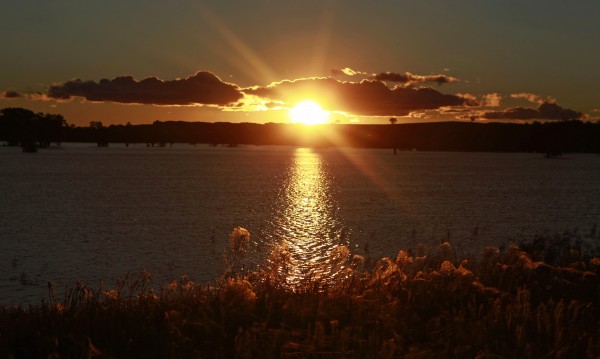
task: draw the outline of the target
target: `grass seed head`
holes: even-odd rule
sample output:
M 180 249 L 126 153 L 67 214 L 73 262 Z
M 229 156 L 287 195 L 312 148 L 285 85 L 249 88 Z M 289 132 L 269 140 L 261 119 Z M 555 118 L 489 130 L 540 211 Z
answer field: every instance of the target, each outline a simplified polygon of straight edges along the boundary
M 230 246 L 231 250 L 235 253 L 241 253 L 245 251 L 248 247 L 250 242 L 250 234 L 248 230 L 240 226 L 234 228 L 230 235 Z

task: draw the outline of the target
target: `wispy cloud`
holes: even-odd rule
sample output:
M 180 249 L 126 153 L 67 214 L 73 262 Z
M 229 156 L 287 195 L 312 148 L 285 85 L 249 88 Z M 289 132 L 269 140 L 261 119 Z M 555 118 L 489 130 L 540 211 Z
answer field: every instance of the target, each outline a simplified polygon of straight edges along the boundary
M 470 106 L 487 107 L 499 107 L 502 101 L 502 96 L 498 93 L 491 93 L 478 95 L 478 94 L 463 93 L 459 93 L 456 95 L 465 99 L 469 102 Z
M 120 76 L 111 80 L 103 79 L 98 82 L 91 81 L 73 80 L 60 85 L 51 86 L 48 92 L 48 96 L 55 99 L 63 100 L 75 97 L 82 97 L 89 101 L 99 101 L 123 103 L 153 104 L 158 105 L 192 105 L 196 104 L 213 105 L 227 105 L 240 99 L 244 96 L 236 85 L 224 82 L 212 73 L 208 72 L 199 72 L 194 75 L 184 79 L 164 81 L 155 77 L 151 77 L 138 81 L 132 76 Z
M 541 96 L 531 93 L 514 93 L 510 95 L 511 98 L 520 99 L 518 98 L 524 99 L 532 103 L 539 103 L 539 104 L 543 103 Z
M 511 98 L 518 99 L 524 99 L 529 102 L 539 104 L 546 102 L 552 103 L 556 103 L 556 99 L 550 96 L 546 96 L 546 99 L 542 96 L 537 94 L 529 93 L 523 92 L 525 93 L 514 93 L 510 95 Z
M 424 75 L 418 75 L 407 72 L 402 73 L 388 72 L 382 72 L 374 74 L 370 74 L 366 72 L 355 70 L 347 67 L 342 69 L 332 69 L 330 73 L 334 76 L 339 76 L 343 75 L 350 76 L 360 76 L 365 79 L 377 80 L 378 81 L 396 83 L 409 86 L 410 85 L 426 83 L 436 83 L 440 85 L 447 83 L 457 82 L 461 81 L 454 77 L 442 74 Z
M 480 106 L 495 107 L 496 107 L 500 106 L 502 97 L 500 94 L 496 93 L 490 93 L 481 96 L 482 100 L 480 102 Z
M 440 85 L 447 83 L 458 82 L 460 81 L 456 78 L 442 74 L 430 75 L 416 75 L 409 72 L 401 73 L 385 72 L 374 74 L 372 77 L 373 79 L 386 82 L 392 82 L 401 83 L 409 85 L 420 83 L 436 83 Z
M 346 67 L 347 68 L 339 69 L 332 69 L 330 73 L 334 76 L 344 75 L 349 76 L 363 75 L 367 75 L 367 73 L 351 69 L 352 68 Z

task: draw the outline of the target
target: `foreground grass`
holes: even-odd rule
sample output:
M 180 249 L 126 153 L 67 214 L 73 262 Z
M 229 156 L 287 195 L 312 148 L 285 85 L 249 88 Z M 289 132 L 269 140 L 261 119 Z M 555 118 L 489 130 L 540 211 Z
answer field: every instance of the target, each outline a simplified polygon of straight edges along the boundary
M 531 358 L 595 358 L 600 356 L 600 259 L 564 243 L 548 247 L 547 240 L 523 244 L 530 254 L 515 246 L 503 250 L 488 248 L 478 258 L 462 258 L 447 242 L 434 249 L 401 250 L 396 258 L 385 258 L 375 261 L 352 255 L 342 246 L 336 252 L 332 264 L 337 274 L 328 281 L 312 279 L 292 284 L 287 282 L 289 256 L 284 247 L 273 254 L 268 267 L 252 272 L 238 272 L 246 233 L 234 232 L 227 260 L 228 269 L 223 278 L 209 284 L 197 284 L 184 277 L 156 291 L 149 289 L 150 275 L 144 271 L 119 282 L 111 291 L 94 290 L 78 284 L 60 301 L 53 299 L 36 307 L 0 309 L 0 357 L 110 357 L 293 358 L 427 358 L 431 357 L 482 358 L 510 357 Z

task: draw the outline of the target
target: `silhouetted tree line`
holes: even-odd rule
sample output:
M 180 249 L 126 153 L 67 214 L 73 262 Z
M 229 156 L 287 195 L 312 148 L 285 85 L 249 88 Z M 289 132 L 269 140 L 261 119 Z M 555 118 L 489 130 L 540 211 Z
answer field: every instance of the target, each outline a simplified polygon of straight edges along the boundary
M 246 145 L 285 145 L 325 147 L 334 146 L 345 146 L 375 148 L 396 148 L 402 150 L 449 151 L 538 152 L 551 156 L 569 152 L 600 153 L 600 123 L 583 122 L 578 120 L 525 124 L 507 123 L 440 122 L 436 123 L 396 124 L 390 121 L 389 125 L 332 124 L 309 128 L 299 124 L 253 123 L 217 123 L 172 121 L 168 122 L 157 121 L 152 124 L 104 126 L 101 122 L 92 122 L 86 127 L 68 126 L 61 115 L 37 114 L 25 109 L 7 108 L 0 111 L 0 140 L 12 146 L 35 142 L 42 146 L 55 142 L 94 142 L 101 146 L 106 146 L 110 143 L 134 144 L 139 143 L 151 146 L 163 146 L 174 143 L 206 144 L 231 146 Z
M 29 110 L 21 108 L 5 108 L 0 111 L 0 141 L 4 141 L 11 146 L 22 146 L 25 151 L 35 151 L 39 147 L 48 147 L 52 143 L 59 145 L 63 140 L 67 123 L 62 115 L 53 114 L 35 113 Z

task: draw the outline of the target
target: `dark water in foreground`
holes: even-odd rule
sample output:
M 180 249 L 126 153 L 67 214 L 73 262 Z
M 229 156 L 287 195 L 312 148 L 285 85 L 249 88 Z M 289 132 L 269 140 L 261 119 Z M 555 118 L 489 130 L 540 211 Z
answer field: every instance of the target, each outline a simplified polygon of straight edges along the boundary
M 145 267 L 153 273 L 155 287 L 186 273 L 198 281 L 214 279 L 222 269 L 222 253 L 234 226 L 247 227 L 252 237 L 252 259 L 260 264 L 273 248 L 284 243 L 292 253 L 298 277 L 326 262 L 331 250 L 343 243 L 353 251 L 363 253 L 366 246 L 372 256 L 395 255 L 400 248 L 413 247 L 418 242 L 433 244 L 448 239 L 467 250 L 476 251 L 486 245 L 501 245 L 508 241 L 543 232 L 579 231 L 583 237 L 588 236 L 600 221 L 600 156 L 576 154 L 550 161 L 537 154 L 402 152 L 395 156 L 388 150 L 342 149 L 300 149 L 281 147 L 222 148 L 179 146 L 171 148 L 121 147 L 97 148 L 89 145 L 67 144 L 63 150 L 43 150 L 36 154 L 23 154 L 16 148 L 0 147 L 0 304 L 35 303 L 47 296 L 47 281 L 58 287 L 80 281 L 96 287 L 102 278 L 106 287 L 112 287 L 116 278 Z

